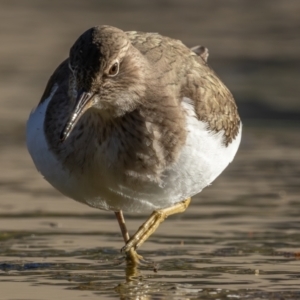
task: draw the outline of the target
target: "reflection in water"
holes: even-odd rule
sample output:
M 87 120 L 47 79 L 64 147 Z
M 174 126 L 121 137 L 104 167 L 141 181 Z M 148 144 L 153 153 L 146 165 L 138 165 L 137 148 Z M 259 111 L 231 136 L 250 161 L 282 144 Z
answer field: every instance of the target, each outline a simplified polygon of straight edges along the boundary
M 193 199 L 190 207 L 185 214 L 169 218 L 139 251 L 144 258 L 155 263 L 158 269 L 156 274 L 152 266 L 142 265 L 137 268 L 126 264 L 119 251 L 123 244 L 113 215 L 102 211 L 98 213 L 57 194 L 36 176 L 28 158 L 22 155 L 23 148 L 1 148 L 0 164 L 5 166 L 7 155 L 13 156 L 5 184 L 1 190 L 0 217 L 0 285 L 1 295 L 7 295 L 6 299 L 81 299 L 85 297 L 100 299 L 228 299 L 232 298 L 247 299 L 300 299 L 299 281 L 300 253 L 299 215 L 300 211 L 300 166 L 298 130 L 293 129 L 246 128 L 242 145 L 234 164 L 210 187 Z M 147 216 L 128 215 L 128 229 L 134 232 Z

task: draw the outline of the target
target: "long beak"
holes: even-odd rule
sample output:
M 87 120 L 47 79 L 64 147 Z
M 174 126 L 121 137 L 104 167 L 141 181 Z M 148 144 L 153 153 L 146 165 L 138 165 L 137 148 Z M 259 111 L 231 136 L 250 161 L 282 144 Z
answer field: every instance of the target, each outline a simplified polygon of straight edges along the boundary
M 90 92 L 80 91 L 79 90 L 78 95 L 76 101 L 76 105 L 74 110 L 71 116 L 60 135 L 60 141 L 63 142 L 67 139 L 70 134 L 80 118 L 84 113 L 86 110 L 92 106 L 92 102 L 91 100 L 93 97 L 93 93 Z

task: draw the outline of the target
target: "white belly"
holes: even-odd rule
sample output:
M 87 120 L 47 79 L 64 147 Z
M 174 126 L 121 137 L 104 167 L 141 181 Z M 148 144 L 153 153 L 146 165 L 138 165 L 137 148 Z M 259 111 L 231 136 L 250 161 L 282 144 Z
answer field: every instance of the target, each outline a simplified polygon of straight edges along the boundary
M 177 162 L 164 171 L 161 184 L 154 183 L 134 185 L 130 186 L 119 180 L 118 170 L 110 168 L 107 163 L 109 157 L 105 158 L 106 153 L 112 153 L 114 149 L 99 150 L 99 156 L 103 155 L 97 165 L 97 170 L 93 170 L 88 174 L 84 173 L 75 175 L 64 168 L 50 150 L 45 137 L 43 126 L 47 107 L 57 87 L 54 87 L 50 96 L 32 112 L 27 124 L 27 147 L 38 170 L 51 185 L 67 196 L 81 202 L 100 209 L 130 212 L 145 212 L 160 208 L 166 207 L 199 193 L 202 189 L 211 183 L 227 166 L 233 159 L 239 146 L 241 137 L 241 127 L 235 140 L 226 147 L 222 142 L 223 132 L 215 133 L 206 131 L 207 125 L 196 118 L 193 107 L 189 102 L 189 98 L 183 100 L 182 105 L 187 114 L 186 123 L 188 133 L 186 143 L 182 150 Z

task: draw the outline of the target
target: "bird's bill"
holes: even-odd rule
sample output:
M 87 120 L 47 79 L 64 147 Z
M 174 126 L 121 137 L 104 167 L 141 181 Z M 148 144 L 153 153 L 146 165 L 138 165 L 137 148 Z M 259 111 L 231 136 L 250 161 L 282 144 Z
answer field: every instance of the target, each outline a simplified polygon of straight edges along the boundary
M 60 141 L 63 142 L 67 139 L 70 134 L 79 120 L 86 110 L 92 106 L 92 103 L 93 93 L 90 92 L 80 91 L 79 90 L 76 101 L 75 108 L 63 130 L 61 133 L 60 137 Z

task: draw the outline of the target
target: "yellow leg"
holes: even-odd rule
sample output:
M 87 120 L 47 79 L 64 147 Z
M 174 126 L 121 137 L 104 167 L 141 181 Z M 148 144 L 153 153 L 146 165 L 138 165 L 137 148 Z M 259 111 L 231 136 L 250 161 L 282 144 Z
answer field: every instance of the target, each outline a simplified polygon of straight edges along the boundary
M 126 227 L 125 220 L 123 214 L 123 212 L 122 211 L 118 211 L 114 213 L 116 214 L 115 215 L 118 221 L 120 229 L 121 229 L 121 231 L 125 244 L 130 238 L 130 237 Z
M 119 224 L 123 238 L 125 242 L 126 244 L 130 238 L 129 234 L 126 227 L 124 216 L 122 211 L 117 211 L 119 212 L 115 212 L 115 214 Z M 131 248 L 127 253 L 126 251 L 126 258 L 127 262 L 131 263 L 135 265 L 139 263 L 143 258 L 143 257 L 136 253 L 135 249 Z
M 127 242 L 125 246 L 122 248 L 122 252 L 129 253 L 133 250 L 135 250 L 141 246 L 158 227 L 168 216 L 178 213 L 184 212 L 190 204 L 191 198 L 187 199 L 172 206 L 164 209 L 158 210 L 153 212 L 148 219 L 138 230 Z

